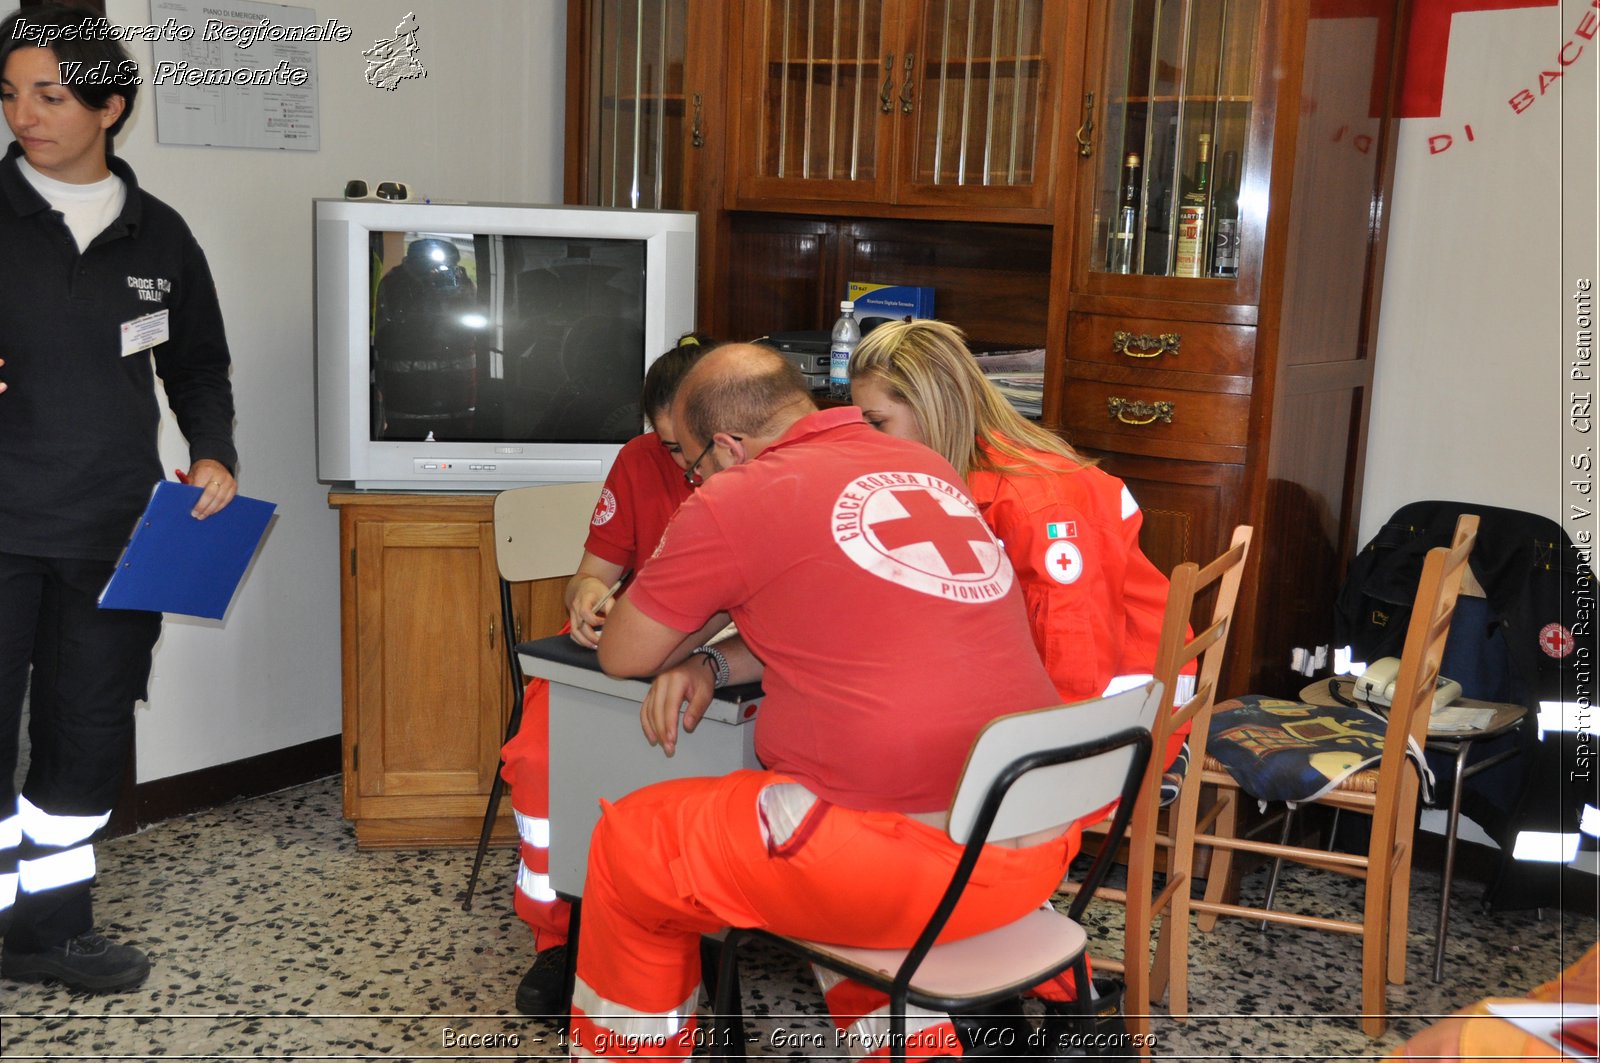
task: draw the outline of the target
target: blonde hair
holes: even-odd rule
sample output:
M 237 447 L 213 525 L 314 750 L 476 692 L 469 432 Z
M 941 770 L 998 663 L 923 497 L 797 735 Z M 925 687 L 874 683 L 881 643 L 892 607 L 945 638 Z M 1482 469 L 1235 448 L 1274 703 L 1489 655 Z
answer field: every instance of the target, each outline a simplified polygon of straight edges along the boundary
M 965 479 L 974 470 L 1031 474 L 1042 473 L 1036 451 L 1048 452 L 1076 465 L 1091 464 L 1057 436 L 1021 416 L 980 371 L 959 328 L 943 321 L 925 319 L 881 324 L 860 342 L 850 361 L 850 378 L 875 380 L 896 400 L 908 404 L 916 417 L 927 445 L 945 457 Z

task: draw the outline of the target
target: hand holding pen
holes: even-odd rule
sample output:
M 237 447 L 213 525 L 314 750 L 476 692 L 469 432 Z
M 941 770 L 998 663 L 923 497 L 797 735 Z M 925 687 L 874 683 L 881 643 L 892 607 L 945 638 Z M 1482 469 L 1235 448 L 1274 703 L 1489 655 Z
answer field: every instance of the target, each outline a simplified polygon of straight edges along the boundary
M 597 579 L 589 578 L 573 598 L 569 611 L 570 637 L 580 645 L 593 649 L 597 648 L 606 613 L 613 598 L 624 582 L 625 576 L 616 581 L 596 599 L 595 594 L 606 585 Z

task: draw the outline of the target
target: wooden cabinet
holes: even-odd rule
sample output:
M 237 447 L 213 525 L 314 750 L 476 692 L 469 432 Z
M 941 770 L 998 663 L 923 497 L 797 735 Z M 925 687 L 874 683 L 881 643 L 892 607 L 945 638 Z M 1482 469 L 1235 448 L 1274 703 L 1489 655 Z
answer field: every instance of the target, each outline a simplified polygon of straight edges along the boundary
M 991 225 L 972 247 L 983 264 L 960 281 L 970 304 L 988 315 L 969 331 L 980 344 L 1043 346 L 1049 277 L 1032 248 L 1048 241 L 1064 186 L 1070 192 L 1067 143 L 1084 116 L 1079 105 L 1085 7 L 1063 0 L 845 0 L 818 2 L 687 0 L 576 0 L 568 7 L 568 80 L 565 195 L 568 203 L 695 210 L 699 216 L 697 327 L 720 337 L 745 339 L 784 329 L 827 329 L 850 280 L 935 284 L 960 303 L 955 277 L 934 265 L 948 236 L 924 225 L 978 221 Z M 838 226 L 879 219 L 868 239 Z M 801 250 L 800 261 L 772 255 L 774 241 Z M 1020 341 L 990 336 L 991 322 Z M 1007 260 L 1013 246 L 1026 249 L 1020 260 Z
M 1044 0 L 844 0 L 838 3 L 789 3 L 777 0 L 728 5 L 737 64 L 732 207 L 768 211 L 778 204 L 931 207 L 955 211 L 1010 210 L 1013 217 L 1045 220 L 1052 197 L 1063 92 L 1072 84 L 1068 4 Z
M 476 844 L 510 709 L 510 685 L 501 632 L 501 609 L 493 537 L 493 495 L 374 494 L 334 491 L 328 501 L 340 513 L 343 685 L 344 816 L 353 821 L 361 847 L 462 846 Z M 560 607 L 561 579 L 514 587 L 514 611 L 525 638 L 555 633 L 564 617 Z M 506 801 L 494 835 L 497 842 L 513 843 L 516 830 Z
M 1099 0 L 1094 9 L 1087 85 L 1097 98 L 1091 154 L 1082 161 L 1072 239 L 1057 239 L 1054 273 L 1071 287 L 1051 308 L 1067 342 L 1052 367 L 1044 417 L 1129 483 L 1146 510 L 1144 546 L 1158 564 L 1207 559 L 1223 548 L 1234 523 L 1254 524 L 1256 546 L 1238 608 L 1224 691 L 1292 694 L 1304 680 L 1289 669 L 1296 648 L 1315 652 L 1331 643 L 1332 603 L 1355 543 L 1392 154 L 1391 98 L 1396 88 L 1398 3 L 1369 4 L 1356 11 L 1311 3 L 1256 0 Z
M 1219 553 L 1236 522 L 1256 526 L 1256 547 L 1238 612 L 1226 692 L 1294 693 L 1303 683 L 1288 667 L 1296 647 L 1314 651 L 1331 641 L 1332 603 L 1356 536 L 1393 153 L 1403 0 L 1337 6 L 1302 0 L 754 0 L 736 4 L 681 0 L 687 94 L 724 102 L 704 115 L 704 149 L 684 164 L 705 183 L 680 204 L 701 211 L 699 326 L 727 339 L 829 326 L 848 280 L 933 286 L 939 316 L 964 328 L 975 349 L 1046 348 L 1044 422 L 1129 482 L 1145 511 L 1144 549 L 1162 567 Z M 581 24 L 570 61 L 592 67 L 597 10 L 643 0 L 590 0 L 572 5 Z M 569 126 L 568 160 L 608 151 L 582 123 Z M 589 81 L 572 85 L 578 110 L 615 91 Z M 597 202 L 590 187 L 568 182 L 572 202 Z
M 698 212 L 697 257 L 702 273 L 724 259 L 722 209 L 730 84 L 725 46 L 727 17 L 725 0 L 569 0 L 567 7 L 567 71 L 564 196 L 568 204 Z M 697 298 L 698 327 L 705 329 L 716 316 L 715 286 L 701 283 Z

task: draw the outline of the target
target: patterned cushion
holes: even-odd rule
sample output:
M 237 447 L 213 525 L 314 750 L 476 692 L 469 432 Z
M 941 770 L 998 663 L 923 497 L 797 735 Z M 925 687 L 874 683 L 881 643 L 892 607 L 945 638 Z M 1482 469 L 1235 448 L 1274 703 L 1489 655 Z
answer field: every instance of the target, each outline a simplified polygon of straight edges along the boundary
M 1377 714 L 1361 707 L 1318 706 L 1255 695 L 1247 695 L 1218 705 L 1212 719 L 1208 742 L 1208 760 L 1214 757 L 1244 789 L 1258 800 L 1296 802 L 1314 800 L 1337 788 L 1372 790 L 1377 782 L 1374 769 L 1382 755 L 1386 720 Z M 1432 777 L 1415 742 L 1409 742 L 1410 755 L 1421 771 L 1425 801 L 1431 794 Z

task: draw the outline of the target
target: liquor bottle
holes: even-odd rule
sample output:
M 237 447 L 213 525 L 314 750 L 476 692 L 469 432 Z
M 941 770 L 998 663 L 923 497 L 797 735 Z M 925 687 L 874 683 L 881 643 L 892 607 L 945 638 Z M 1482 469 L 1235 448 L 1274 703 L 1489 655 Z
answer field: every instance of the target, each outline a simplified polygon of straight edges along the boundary
M 1211 276 L 1229 278 L 1237 277 L 1239 260 L 1239 232 L 1238 209 L 1239 187 L 1238 153 L 1230 150 L 1223 155 L 1216 203 Z
M 1184 277 L 1201 277 L 1206 275 L 1205 262 L 1209 239 L 1207 220 L 1209 202 L 1210 135 L 1202 133 L 1198 139 L 1198 151 L 1193 186 L 1183 194 L 1179 208 L 1177 246 L 1173 275 Z
M 832 327 L 829 366 L 829 397 L 849 402 L 850 396 L 849 361 L 861 337 L 860 327 L 854 315 L 854 303 L 850 299 L 840 303 L 840 316 Z
M 1120 207 L 1115 228 L 1108 241 L 1107 270 L 1114 273 L 1126 274 L 1132 272 L 1134 238 L 1139 200 L 1138 183 L 1140 160 L 1138 153 L 1131 152 L 1126 155 Z
M 1163 130 L 1158 130 L 1151 140 L 1151 153 L 1144 159 L 1145 209 L 1143 221 L 1144 251 L 1140 264 L 1142 274 L 1164 277 L 1170 270 L 1172 259 L 1172 244 L 1174 217 L 1173 161 L 1176 153 L 1178 125 L 1174 117 Z

